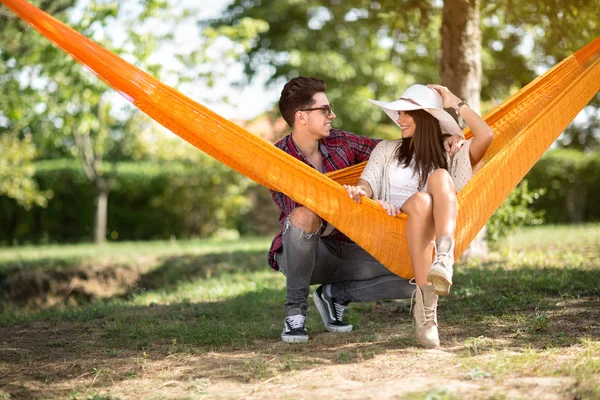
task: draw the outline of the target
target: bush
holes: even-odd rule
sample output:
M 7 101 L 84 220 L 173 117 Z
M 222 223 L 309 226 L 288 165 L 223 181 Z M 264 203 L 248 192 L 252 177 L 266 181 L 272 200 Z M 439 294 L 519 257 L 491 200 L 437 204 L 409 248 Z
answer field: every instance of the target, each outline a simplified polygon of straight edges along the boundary
M 237 232 L 243 234 L 253 233 L 266 234 L 276 232 L 278 211 L 271 199 L 268 191 L 208 156 L 202 155 L 198 163 L 168 162 L 134 162 L 118 164 L 117 179 L 109 196 L 107 237 L 120 240 L 147 240 L 154 239 L 204 237 L 213 235 L 235 237 Z M 493 243 L 517 226 L 541 223 L 542 215 L 545 222 L 558 223 L 600 221 L 600 173 L 600 152 L 586 153 L 571 150 L 557 149 L 546 153 L 488 222 L 488 240 Z M 45 209 L 35 208 L 28 212 L 8 197 L 0 197 L 0 244 L 66 242 L 90 241 L 93 237 L 94 207 L 93 188 L 76 160 L 53 160 L 36 163 L 35 179 L 41 191 L 50 190 L 55 194 Z M 106 164 L 108 171 L 114 166 Z
M 544 210 L 534 211 L 529 207 L 545 194 L 545 189 L 541 188 L 534 190 L 529 190 L 529 185 L 527 180 L 523 180 L 511 193 L 490 219 L 487 224 L 487 229 L 486 238 L 491 246 L 507 235 L 513 230 L 519 227 L 527 225 L 538 225 L 544 223 Z
M 549 150 L 532 169 L 526 177 L 532 190 L 543 188 L 547 190 L 546 195 L 530 206 L 533 211 L 545 210 L 545 221 L 552 224 L 600 221 L 600 209 L 595 205 L 600 204 L 600 152 L 584 153 L 580 151 L 564 149 Z
M 220 228 L 239 230 L 251 208 L 251 203 L 245 195 L 247 188 L 254 183 L 206 155 L 200 164 L 194 165 L 177 162 L 159 163 L 120 163 L 117 167 L 118 174 L 108 199 L 107 233 L 109 238 L 127 240 L 167 239 L 173 236 L 185 238 L 210 236 Z M 35 208 L 28 212 L 6 197 L 0 197 L 0 243 L 8 244 L 30 242 L 35 243 L 87 241 L 92 239 L 95 208 L 92 185 L 83 172 L 78 162 L 73 160 L 53 160 L 36 163 L 35 179 L 42 190 L 52 189 L 54 195 L 45 209 Z M 105 169 L 110 170 L 114 167 L 107 163 Z

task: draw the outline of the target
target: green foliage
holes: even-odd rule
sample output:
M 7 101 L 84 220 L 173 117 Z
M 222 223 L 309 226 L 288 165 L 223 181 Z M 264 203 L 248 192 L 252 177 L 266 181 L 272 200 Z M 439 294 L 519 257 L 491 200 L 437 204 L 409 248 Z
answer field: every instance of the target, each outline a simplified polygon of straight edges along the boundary
M 34 142 L 40 153 L 39 158 L 48 159 L 77 156 L 83 151 L 92 151 L 98 160 L 113 160 L 130 159 L 130 151 L 140 120 L 135 118 L 139 112 L 132 106 L 128 104 L 94 74 L 84 68 L 32 28 L 8 11 L 0 15 L 0 93 L 0 135 L 6 132 L 21 135 L 32 133 Z M 68 0 L 59 0 L 52 2 L 44 1 L 37 5 L 85 36 L 158 77 L 163 71 L 162 59 L 151 57 L 160 46 L 172 40 L 174 31 L 185 14 L 186 7 L 173 7 L 172 3 L 161 0 L 142 0 L 124 3 L 101 0 L 80 1 Z M 81 149 L 74 136 L 75 132 L 91 139 L 91 148 Z M 159 25 L 161 30 L 149 30 L 151 25 Z
M 251 205 L 245 194 L 246 189 L 252 182 L 207 156 L 198 164 L 186 164 L 178 162 L 160 163 L 122 163 L 117 166 L 118 172 L 114 187 L 109 197 L 107 233 L 111 239 L 128 240 L 139 240 L 211 236 L 220 229 L 238 229 L 243 226 L 242 221 L 249 211 Z M 46 209 L 32 209 L 29 213 L 19 210 L 14 201 L 6 197 L 0 197 L 0 218 L 3 228 L 0 234 L 0 242 L 9 243 L 38 242 L 71 242 L 91 239 L 93 222 L 93 190 L 92 185 L 76 162 L 67 160 L 37 162 L 35 178 L 42 190 L 52 188 L 54 196 Z M 115 166 L 107 163 L 106 168 L 111 171 Z
M 40 111 L 49 103 L 48 96 L 43 90 L 47 88 L 37 81 L 37 88 L 25 83 L 28 80 L 33 81 L 37 76 L 38 72 L 34 67 L 41 58 L 45 57 L 52 48 L 52 43 L 40 41 L 30 27 L 4 7 L 0 14 L 0 94 L 0 156 L 0 194 L 14 199 L 20 205 L 28 209 L 34 205 L 45 206 L 49 192 L 40 192 L 36 183 L 32 178 L 34 171 L 33 159 L 37 156 L 35 142 L 44 135 L 38 133 L 47 131 L 48 127 L 39 116 Z M 61 18 L 65 17 L 65 11 L 74 5 L 74 0 L 63 0 L 49 1 L 45 0 L 36 3 L 38 7 Z
M 490 219 L 487 224 L 487 234 L 486 238 L 490 244 L 496 243 L 518 227 L 529 225 L 538 225 L 543 223 L 544 210 L 533 211 L 529 208 L 533 204 L 545 193 L 545 189 L 541 188 L 534 190 L 529 190 L 528 180 L 523 180 L 511 193 Z
M 534 37 L 533 55 L 537 64 L 552 66 L 596 38 L 600 35 L 600 26 L 594 18 L 589 18 L 598 8 L 600 4 L 597 0 L 565 0 L 554 2 L 548 2 L 544 0 L 523 1 L 507 0 L 497 0 L 485 3 L 493 10 L 493 3 L 497 7 L 494 13 L 502 16 L 509 32 L 513 28 L 521 29 Z
M 589 152 L 585 153 L 580 151 L 563 149 L 556 149 L 547 152 L 535 165 L 526 177 L 532 189 L 546 188 L 548 192 L 531 206 L 532 211 L 545 210 L 545 220 L 550 223 L 600 221 L 600 210 L 597 206 L 600 202 L 600 152 Z
M 597 111 L 600 106 L 600 91 L 592 100 L 588 106 L 582 112 L 583 116 L 578 116 L 577 120 L 583 120 L 572 123 L 559 138 L 557 143 L 560 147 L 584 151 L 600 151 L 600 113 Z
M 35 148 L 32 143 L 31 136 L 27 135 L 22 141 L 12 135 L 0 135 L 0 166 L 0 196 L 6 196 L 15 200 L 17 204 L 29 210 L 32 206 L 36 205 L 44 207 L 47 205 L 47 200 L 51 195 L 51 191 L 40 191 L 36 182 L 33 178 L 35 170 L 34 165 L 32 161 L 35 156 Z
M 272 70 L 270 83 L 277 84 L 299 75 L 312 75 L 326 80 L 328 84 L 327 97 L 336 106 L 337 126 L 365 135 L 380 136 L 377 127 L 378 122 L 390 123 L 386 117 L 366 101 L 370 98 L 394 99 L 408 86 L 417 82 L 440 82 L 439 68 L 441 57 L 441 19 L 443 3 L 438 1 L 386 0 L 376 2 L 360 0 L 330 2 L 286 0 L 264 0 L 260 1 L 234 0 L 222 16 L 211 22 L 206 32 L 213 38 L 219 35 L 241 45 L 227 48 L 224 58 L 234 58 L 244 62 L 247 80 L 264 73 L 266 65 Z M 583 2 L 572 0 L 562 2 L 495 0 L 480 2 L 482 38 L 482 84 L 481 97 L 484 111 L 491 109 L 537 76 L 537 68 L 552 66 L 600 35 L 600 26 L 594 18 L 588 18 L 600 8 L 600 0 Z
M 21 137 L 30 133 L 42 159 L 77 158 L 81 161 L 88 179 L 94 184 L 96 195 L 105 195 L 114 181 L 112 175 L 104 175 L 110 169 L 102 165 L 106 159 L 115 162 L 130 158 L 136 146 L 136 133 L 146 122 L 137 117 L 140 112 L 121 98 L 94 74 L 57 48 L 46 38 L 11 14 L 0 16 L 0 22 L 6 19 L 8 23 L 0 25 L 0 53 L 3 63 L 0 63 L 0 121 L 0 135 L 6 132 Z M 163 0 L 142 0 L 131 2 L 117 2 L 102 0 L 69 1 L 60 0 L 55 7 L 43 2 L 48 12 L 80 33 L 120 56 L 153 74 L 158 75 L 162 68 L 151 56 L 161 44 L 172 39 L 174 31 L 183 14 L 179 8 L 174 9 L 170 3 Z M 151 25 L 160 26 L 161 30 L 150 30 Z M 96 240 L 100 243 L 104 238 L 98 233 Z M 99 208 L 98 214 L 101 219 L 105 211 Z M 95 222 L 101 227 L 103 221 L 99 220 Z M 95 213 L 91 207 L 88 212 Z
M 440 42 L 440 13 L 423 2 L 406 2 L 400 11 L 396 0 L 369 2 L 358 0 L 339 2 L 326 7 L 316 1 L 263 1 L 259 7 L 252 2 L 238 0 L 231 4 L 220 19 L 213 22 L 207 31 L 213 35 L 217 33 L 237 43 L 243 43 L 232 56 L 244 62 L 246 75 L 251 79 L 268 64 L 274 70 L 270 83 L 277 83 L 299 75 L 317 76 L 328 82 L 327 96 L 339 115 L 335 124 L 362 134 L 377 136 L 376 128 L 379 121 L 383 119 L 379 111 L 367 103 L 369 98 L 393 98 L 406 86 L 415 82 L 439 81 L 438 65 Z M 255 30 L 247 29 L 252 20 Z

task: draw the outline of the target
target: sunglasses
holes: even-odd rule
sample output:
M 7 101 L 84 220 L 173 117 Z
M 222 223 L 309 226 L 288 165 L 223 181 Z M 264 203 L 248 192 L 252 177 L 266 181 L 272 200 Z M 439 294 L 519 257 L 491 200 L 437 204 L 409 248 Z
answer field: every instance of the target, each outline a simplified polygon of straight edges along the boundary
M 312 111 L 319 110 L 323 112 L 329 119 L 331 117 L 335 114 L 331 105 L 327 105 L 321 107 L 304 109 L 298 110 L 301 111 Z

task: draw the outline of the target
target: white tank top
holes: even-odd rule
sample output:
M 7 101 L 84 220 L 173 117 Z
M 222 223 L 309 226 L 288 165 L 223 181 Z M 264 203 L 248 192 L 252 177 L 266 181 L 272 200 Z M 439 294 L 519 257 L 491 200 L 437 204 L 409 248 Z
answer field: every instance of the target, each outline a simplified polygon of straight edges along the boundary
M 403 165 L 399 165 L 397 161 L 395 161 L 390 168 L 389 174 L 390 186 L 390 202 L 396 206 L 401 208 L 405 201 L 414 194 L 419 191 L 418 188 L 418 176 L 415 172 L 414 165 L 412 162 L 409 167 L 404 167 Z M 426 184 L 422 191 L 426 190 L 427 185 Z

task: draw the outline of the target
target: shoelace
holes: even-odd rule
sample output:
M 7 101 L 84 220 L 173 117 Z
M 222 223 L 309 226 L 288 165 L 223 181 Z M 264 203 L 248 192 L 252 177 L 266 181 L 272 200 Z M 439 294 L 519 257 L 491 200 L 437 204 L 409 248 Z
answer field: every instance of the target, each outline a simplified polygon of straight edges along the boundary
M 423 305 L 424 317 L 424 321 L 423 325 L 424 325 L 428 322 L 432 321 L 435 322 L 436 320 L 436 315 L 437 309 L 435 308 L 427 307 Z M 412 315 L 413 301 L 415 299 L 417 292 L 417 287 L 413 292 L 411 297 L 411 301 L 409 313 L 411 313 Z M 414 278 L 409 281 L 409 283 L 416 286 L 416 283 Z
M 343 315 L 344 312 L 346 307 L 342 305 L 335 302 L 334 303 L 334 309 L 336 317 L 336 318 L 338 321 L 342 321 Z
M 437 243 L 434 241 L 430 242 L 433 243 L 434 247 L 434 264 L 438 263 L 442 265 L 443 267 L 447 269 L 452 268 L 448 266 L 450 266 L 453 264 L 454 260 L 452 254 L 447 252 L 445 253 L 438 253 L 437 247 Z
M 290 316 L 286 318 L 287 321 L 289 325 L 292 330 L 294 329 L 303 328 L 305 321 L 306 317 L 302 315 L 293 315 L 295 316 Z
M 425 320 L 424 325 L 428 322 L 432 321 L 435 322 L 436 318 L 436 308 L 425 307 L 424 305 L 424 312 Z

